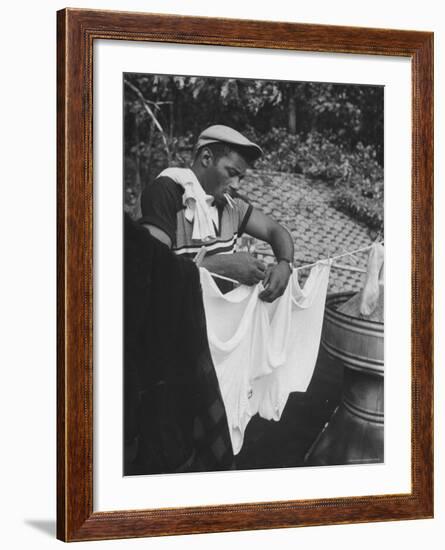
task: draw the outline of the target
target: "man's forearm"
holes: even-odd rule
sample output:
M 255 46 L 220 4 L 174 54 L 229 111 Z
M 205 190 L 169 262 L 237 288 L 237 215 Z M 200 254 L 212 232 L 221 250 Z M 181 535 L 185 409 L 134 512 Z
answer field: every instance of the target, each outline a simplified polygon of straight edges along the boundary
M 232 254 L 217 254 L 210 256 L 206 257 L 200 262 L 200 266 L 204 267 L 204 268 L 213 273 L 227 277 L 234 277 L 235 275 Z
M 232 254 L 218 254 L 204 258 L 200 265 L 212 273 L 233 279 L 243 284 L 252 285 L 264 279 L 265 275 L 265 267 L 263 263 L 244 251 Z
M 294 247 L 291 235 L 286 229 L 277 223 L 276 222 L 270 232 L 269 244 L 271 245 L 272 249 L 277 260 L 285 259 L 288 261 L 293 263 L 294 257 Z

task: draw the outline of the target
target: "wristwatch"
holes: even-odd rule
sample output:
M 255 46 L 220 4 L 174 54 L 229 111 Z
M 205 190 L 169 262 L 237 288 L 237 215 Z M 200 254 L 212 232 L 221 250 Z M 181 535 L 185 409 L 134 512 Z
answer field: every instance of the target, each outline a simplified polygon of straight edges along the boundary
M 292 275 L 293 272 L 293 268 L 294 270 L 293 263 L 291 261 L 286 258 L 282 258 L 277 260 L 277 263 L 285 262 L 288 266 Z

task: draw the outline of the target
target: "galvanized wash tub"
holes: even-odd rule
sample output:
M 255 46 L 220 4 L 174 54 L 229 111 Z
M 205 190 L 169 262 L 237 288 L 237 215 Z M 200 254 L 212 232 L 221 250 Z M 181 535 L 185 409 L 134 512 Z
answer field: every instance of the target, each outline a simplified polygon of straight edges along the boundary
M 332 294 L 327 298 L 321 344 L 326 351 L 335 361 L 335 367 L 344 369 L 343 393 L 341 402 L 324 428 L 312 445 L 305 457 L 305 465 L 355 464 L 384 462 L 384 323 L 357 318 L 338 311 L 337 308 L 353 296 L 354 292 Z

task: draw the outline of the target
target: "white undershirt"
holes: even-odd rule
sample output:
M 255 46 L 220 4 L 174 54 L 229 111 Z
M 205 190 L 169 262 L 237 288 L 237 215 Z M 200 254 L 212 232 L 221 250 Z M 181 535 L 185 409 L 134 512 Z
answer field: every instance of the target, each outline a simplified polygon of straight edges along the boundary
M 306 391 L 312 377 L 318 353 L 331 263 L 326 260 L 313 267 L 303 289 L 299 285 L 297 271 L 293 273 L 284 294 L 270 305 L 257 297 L 262 289 L 261 284 L 251 287 L 243 285 L 226 294 L 222 294 L 207 270 L 200 268 L 200 273 L 210 348 L 226 411 L 234 454 L 238 454 L 242 447 L 246 427 L 252 416 L 258 412 L 263 418 L 279 421 L 289 395 L 293 391 Z

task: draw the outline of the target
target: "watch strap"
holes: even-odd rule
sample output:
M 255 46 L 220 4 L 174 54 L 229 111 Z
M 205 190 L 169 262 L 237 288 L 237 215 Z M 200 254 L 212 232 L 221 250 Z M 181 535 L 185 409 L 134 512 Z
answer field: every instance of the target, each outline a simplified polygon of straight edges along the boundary
M 285 262 L 288 266 L 290 270 L 291 275 L 292 274 L 294 269 L 293 264 L 289 259 L 285 258 L 279 258 L 281 259 L 277 259 L 277 263 Z

